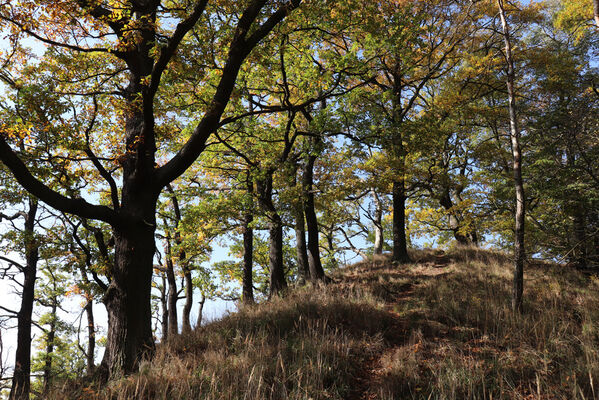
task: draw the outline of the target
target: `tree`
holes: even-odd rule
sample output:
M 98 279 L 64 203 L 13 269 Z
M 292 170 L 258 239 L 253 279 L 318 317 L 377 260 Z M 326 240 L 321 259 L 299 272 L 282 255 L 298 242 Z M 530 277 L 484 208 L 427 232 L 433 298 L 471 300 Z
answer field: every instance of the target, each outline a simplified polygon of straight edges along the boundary
M 520 144 L 520 132 L 518 124 L 518 117 L 516 109 L 515 72 L 509 26 L 507 21 L 505 9 L 503 0 L 498 0 L 499 14 L 503 30 L 503 34 L 505 46 L 505 59 L 507 68 L 506 75 L 506 81 L 508 96 L 508 102 L 510 126 L 510 137 L 513 160 L 513 169 L 516 207 L 514 216 L 515 220 L 514 267 L 514 273 L 512 293 L 512 309 L 515 311 L 522 311 L 523 279 L 523 271 L 525 260 L 525 245 L 524 241 L 525 233 L 525 198 L 523 181 L 522 176 L 522 160 Z
M 34 175 L 24 160 L 14 149 L 10 133 L 5 126 L 0 137 L 0 159 L 25 189 L 53 208 L 85 218 L 103 221 L 111 226 L 115 240 L 115 260 L 111 274 L 113 278 L 104 298 L 109 317 L 107 345 L 103 364 L 113 378 L 133 371 L 140 359 L 153 353 L 154 345 L 152 337 L 150 299 L 156 220 L 156 204 L 161 191 L 188 168 L 202 152 L 209 136 L 219 127 L 221 119 L 233 91 L 239 70 L 249 54 L 302 0 L 293 0 L 279 4 L 261 0 L 246 1 L 243 5 L 211 4 L 206 0 L 165 7 L 158 1 L 133 1 L 121 4 L 80 0 L 60 2 L 21 2 L 18 7 L 4 6 L 0 9 L 0 18 L 15 39 L 24 34 L 39 40 L 48 47 L 48 63 L 39 66 L 73 69 L 76 63 L 88 63 L 98 59 L 103 61 L 95 71 L 85 70 L 84 83 L 98 83 L 91 76 L 108 76 L 107 80 L 88 91 L 76 84 L 71 87 L 86 99 L 103 93 L 102 101 L 113 101 L 120 106 L 120 111 L 111 115 L 110 104 L 103 111 L 109 116 L 97 124 L 95 113 L 82 133 L 54 120 L 56 131 L 77 140 L 62 144 L 70 159 L 78 159 L 77 154 L 83 152 L 109 185 L 110 205 L 94 204 L 80 195 L 55 191 Z M 226 15 L 234 27 L 233 32 L 222 29 L 222 39 L 229 43 L 222 57 L 223 62 L 218 74 L 216 89 L 188 139 L 168 161 L 158 166 L 156 156 L 162 140 L 167 140 L 160 133 L 160 119 L 155 102 L 164 91 L 162 79 L 177 56 L 177 51 L 186 35 L 198 26 L 201 17 L 205 24 L 218 14 Z M 108 137 L 123 148 L 118 159 L 123 186 L 118 190 L 114 172 L 109 171 L 92 149 L 90 138 L 101 123 L 110 124 L 123 135 L 113 134 Z M 65 86 L 76 81 L 67 77 Z M 31 14 L 39 17 L 32 21 Z

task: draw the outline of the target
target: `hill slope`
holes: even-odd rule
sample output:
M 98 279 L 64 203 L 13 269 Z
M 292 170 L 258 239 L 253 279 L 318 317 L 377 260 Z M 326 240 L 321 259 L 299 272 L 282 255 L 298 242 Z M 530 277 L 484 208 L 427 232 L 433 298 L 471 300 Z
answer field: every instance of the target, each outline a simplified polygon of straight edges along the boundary
M 509 307 L 511 282 L 510 262 L 505 255 L 481 250 L 460 250 L 450 253 L 419 251 L 413 253 L 414 264 L 394 266 L 384 258 L 366 261 L 340 271 L 334 277 L 334 283 L 325 287 L 296 289 L 283 298 L 253 307 L 249 307 L 160 348 L 154 361 L 141 366 L 139 374 L 110 384 L 107 388 L 69 382 L 53 394 L 54 398 L 169 399 L 469 399 L 551 399 L 598 398 L 599 389 L 594 386 L 599 376 L 599 285 L 597 280 L 565 267 L 543 264 L 527 266 L 525 277 L 525 308 L 522 316 L 512 314 Z

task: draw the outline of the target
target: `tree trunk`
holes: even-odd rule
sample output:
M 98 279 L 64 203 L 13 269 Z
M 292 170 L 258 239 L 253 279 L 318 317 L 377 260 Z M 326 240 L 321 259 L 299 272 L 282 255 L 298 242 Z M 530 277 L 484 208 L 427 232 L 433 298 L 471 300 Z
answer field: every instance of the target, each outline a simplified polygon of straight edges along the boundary
M 594 19 L 597 26 L 598 28 L 599 26 L 599 0 L 593 0 L 594 12 Z
M 284 290 L 287 286 L 285 275 L 283 260 L 283 227 L 281 218 L 277 212 L 272 199 L 272 172 L 270 172 L 266 179 L 257 181 L 260 201 L 262 206 L 266 212 L 268 220 L 269 240 L 269 258 L 270 280 L 270 289 L 269 297 L 277 295 Z
M 296 249 L 298 273 L 298 284 L 303 285 L 310 277 L 310 273 L 307 249 L 303 203 L 300 198 L 294 205 L 295 225 Z
M 10 400 L 28 400 L 30 389 L 31 347 L 31 337 L 32 315 L 34 300 L 35 284 L 37 272 L 37 263 L 39 259 L 38 244 L 34 236 L 34 228 L 38 205 L 37 199 L 29 198 L 29 209 L 26 216 L 25 223 L 25 255 L 26 263 L 25 267 L 20 310 L 17 315 L 18 322 L 17 337 L 17 346 L 15 354 L 15 359 L 12 383 L 10 395 Z
M 89 376 L 94 372 L 95 366 L 95 347 L 96 343 L 95 338 L 95 326 L 93 308 L 93 302 L 90 298 L 87 303 L 85 307 L 86 316 L 88 324 L 87 323 L 88 333 L 88 342 L 86 358 L 87 364 L 87 372 Z
M 104 302 L 108 312 L 108 331 L 105 361 L 109 367 L 109 376 L 115 378 L 135 371 L 140 361 L 153 355 L 155 346 L 152 333 L 151 322 L 151 286 L 155 245 L 154 241 L 155 223 L 154 215 L 155 201 L 150 205 L 141 205 L 137 208 L 141 210 L 145 208 L 150 210 L 146 218 L 141 218 L 141 222 L 134 223 L 113 229 L 115 240 L 115 262 L 112 281 L 104 297 Z
M 182 323 L 182 330 L 184 333 L 188 333 L 192 331 L 190 318 L 193 302 L 193 284 L 192 273 L 189 268 L 185 268 L 184 278 L 185 282 L 185 303 L 183 308 Z
M 95 368 L 95 347 L 96 343 L 95 338 L 95 326 L 93 308 L 93 295 L 90 288 L 90 282 L 87 273 L 87 269 L 91 264 L 91 253 L 88 253 L 85 263 L 80 263 L 79 266 L 80 271 L 84 285 L 84 291 L 87 301 L 84 310 L 86 314 L 87 323 L 88 339 L 87 349 L 86 353 L 87 373 L 90 377 L 93 373 Z
M 178 322 L 177 307 L 178 295 L 176 279 L 172 254 L 170 233 L 167 233 L 165 241 L 166 241 L 166 274 L 168 286 L 167 302 L 168 316 L 168 337 L 172 338 L 178 335 Z
M 319 243 L 319 233 L 317 217 L 315 207 L 313 184 L 313 170 L 316 159 L 316 155 L 309 155 L 304 165 L 302 182 L 303 190 L 304 210 L 308 237 L 307 248 L 310 276 L 313 281 L 326 281 L 326 276 L 321 261 Z
M 196 326 L 198 327 L 202 326 L 203 315 L 203 311 L 206 300 L 206 296 L 203 292 L 201 295 L 201 298 L 199 304 L 199 309 L 197 322 Z
M 255 301 L 253 291 L 253 242 L 254 236 L 251 224 L 253 221 L 253 182 L 248 174 L 247 185 L 248 197 L 250 201 L 249 209 L 245 213 L 243 221 L 243 266 L 242 289 L 242 300 L 244 304 L 253 304 Z
M 393 182 L 392 192 L 393 202 L 393 261 L 401 263 L 407 263 L 411 261 L 407 250 L 405 206 L 407 198 L 406 196 L 404 179 L 402 178 Z
M 512 307 L 514 311 L 522 312 L 523 282 L 523 271 L 525 259 L 525 249 L 524 245 L 525 231 L 525 197 L 522 176 L 521 165 L 520 132 L 518 126 L 515 95 L 515 73 L 513 61 L 509 28 L 505 14 L 503 0 L 498 0 L 499 12 L 503 30 L 507 68 L 506 82 L 507 86 L 509 105 L 510 129 L 510 135 L 513 159 L 513 172 L 516 197 L 515 226 L 514 265 L 514 273 L 512 295 Z
M 445 188 L 439 199 L 439 203 L 449 214 L 449 225 L 459 246 L 478 246 L 478 237 L 474 229 L 469 229 L 466 234 L 462 233 L 463 228 L 461 223 L 463 222 L 453 209 L 454 205 L 449 193 L 449 189 Z
M 43 371 L 43 390 L 45 394 L 48 390 L 52 379 L 52 360 L 54 348 L 54 344 L 56 333 L 57 307 L 57 299 L 53 297 L 52 302 L 50 325 L 47 336 L 46 343 L 46 352 Z
M 384 241 L 382 219 L 383 211 L 381 202 L 379 196 L 374 189 L 372 190 L 375 208 L 374 217 L 374 228 L 375 232 L 374 249 L 374 254 L 378 255 L 382 254 L 383 250 L 383 245 Z
M 166 343 L 168 339 L 168 313 L 167 290 L 167 283 L 166 278 L 162 274 L 162 285 L 160 288 L 160 300 L 162 312 L 161 325 L 162 339 L 162 343 Z

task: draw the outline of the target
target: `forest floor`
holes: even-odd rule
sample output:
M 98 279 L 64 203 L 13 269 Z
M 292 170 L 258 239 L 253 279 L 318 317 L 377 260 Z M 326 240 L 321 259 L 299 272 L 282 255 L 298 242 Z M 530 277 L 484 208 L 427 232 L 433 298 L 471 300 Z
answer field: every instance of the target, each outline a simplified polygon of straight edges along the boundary
M 544 263 L 531 263 L 526 267 L 524 312 L 516 315 L 510 311 L 511 264 L 506 254 L 476 249 L 461 249 L 448 252 L 424 250 L 411 252 L 411 264 L 393 265 L 384 255 L 336 271 L 330 285 L 292 289 L 285 297 L 250 307 L 243 307 L 237 312 L 159 347 L 155 360 L 141 365 L 139 373 L 102 387 L 82 382 L 69 382 L 57 388 L 50 398 L 121 399 L 341 399 L 353 400 L 382 399 L 599 399 L 599 387 L 595 388 L 599 375 L 599 280 L 568 267 Z

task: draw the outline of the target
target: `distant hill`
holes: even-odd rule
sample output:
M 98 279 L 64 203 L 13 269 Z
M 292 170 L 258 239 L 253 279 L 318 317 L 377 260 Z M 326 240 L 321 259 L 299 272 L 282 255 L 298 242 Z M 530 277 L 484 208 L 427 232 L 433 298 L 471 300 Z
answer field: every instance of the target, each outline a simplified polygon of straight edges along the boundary
M 526 266 L 524 315 L 514 315 L 510 310 L 511 264 L 506 254 L 474 249 L 461 249 L 446 253 L 430 250 L 412 251 L 413 264 L 393 265 L 384 257 L 368 260 L 338 271 L 333 277 L 334 282 L 324 287 L 305 287 L 293 289 L 285 296 L 238 312 L 160 347 L 154 361 L 142 364 L 139 373 L 101 388 L 87 382 L 68 382 L 54 388 L 52 398 L 111 399 L 511 399 L 594 399 L 599 395 L 599 280 L 568 267 L 541 263 Z

